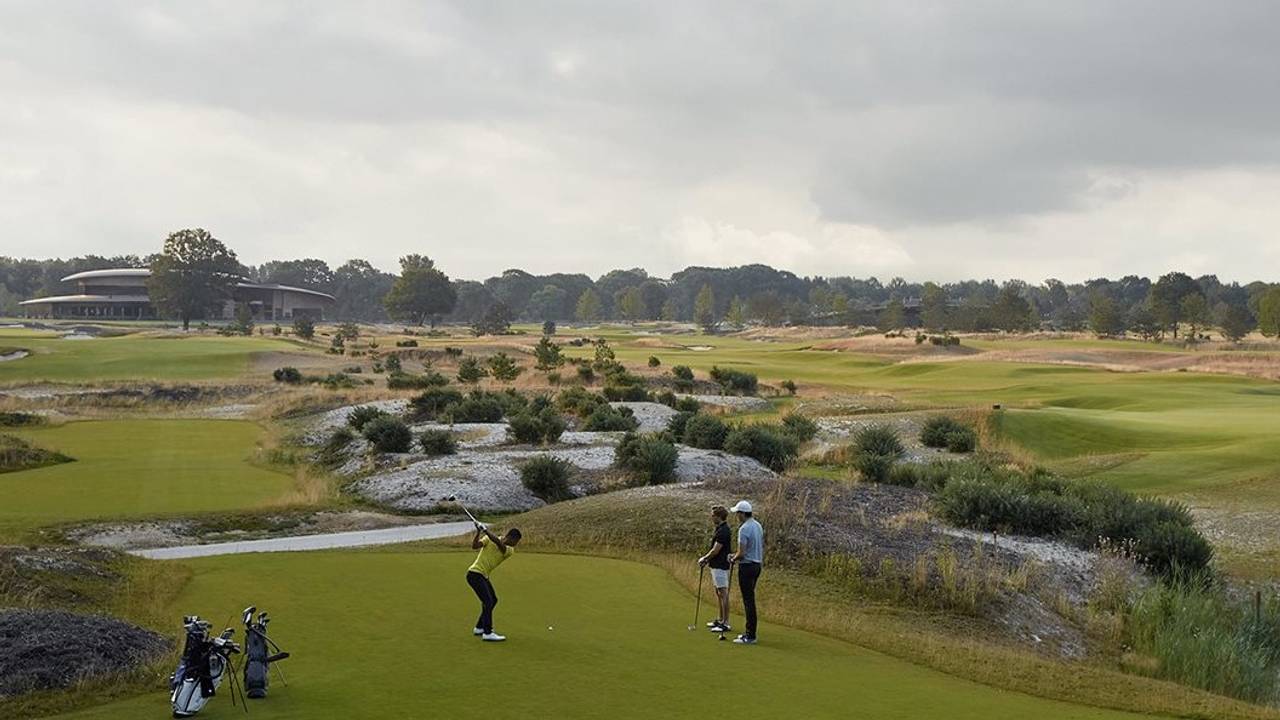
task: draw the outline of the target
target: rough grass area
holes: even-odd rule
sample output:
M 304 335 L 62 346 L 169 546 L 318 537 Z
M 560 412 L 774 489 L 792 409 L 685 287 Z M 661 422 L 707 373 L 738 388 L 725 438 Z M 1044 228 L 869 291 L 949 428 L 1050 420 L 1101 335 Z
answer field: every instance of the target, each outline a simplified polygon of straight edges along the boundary
M 493 575 L 498 594 L 497 628 L 511 638 L 505 645 L 483 645 L 469 633 L 478 606 L 462 576 L 474 553 L 424 552 L 400 548 L 374 551 L 283 554 L 202 559 L 191 563 L 196 576 L 173 605 L 174 617 L 197 608 L 239 607 L 252 600 L 273 614 L 273 637 L 294 655 L 287 664 L 289 686 L 273 684 L 270 700 L 251 707 L 255 718 L 419 717 L 428 707 L 431 715 L 453 717 L 471 714 L 479 697 L 490 714 L 536 718 L 706 718 L 711 687 L 731 701 L 738 678 L 750 677 L 750 702 L 732 713 L 745 718 L 836 717 L 999 719 L 1120 718 L 1125 714 L 1003 692 L 810 633 L 764 623 L 761 645 L 751 649 L 717 641 L 707 631 L 687 632 L 695 599 L 657 567 L 614 560 L 519 552 Z M 167 714 L 167 697 L 157 689 L 139 698 L 96 707 L 69 717 L 133 719 Z M 238 716 L 227 697 L 216 697 L 205 712 L 212 718 Z M 708 681 L 708 673 L 724 679 L 720 687 Z
M 42 525 L 94 519 L 123 518 L 247 509 L 286 499 L 295 482 L 290 476 L 250 464 L 263 431 L 256 424 L 242 421 L 170 420 L 87 421 L 13 432 L 26 440 L 76 458 L 76 462 L 0 475 L 0 539 L 16 537 Z
M 191 380 L 236 378 L 249 373 L 254 355 L 274 352 L 317 353 L 294 341 L 270 337 L 223 337 L 211 335 L 180 336 L 176 335 L 136 334 L 116 337 L 100 337 L 84 340 L 66 340 L 56 333 L 37 333 L 12 329 L 0 329 L 0 344 L 19 341 L 32 354 L 19 361 L 0 363 L 0 385 L 40 382 L 72 383 L 135 380 Z
M 10 434 L 0 434 L 0 473 L 8 473 L 37 468 L 63 463 L 70 462 L 74 459 L 63 454 L 38 447 L 23 439 Z

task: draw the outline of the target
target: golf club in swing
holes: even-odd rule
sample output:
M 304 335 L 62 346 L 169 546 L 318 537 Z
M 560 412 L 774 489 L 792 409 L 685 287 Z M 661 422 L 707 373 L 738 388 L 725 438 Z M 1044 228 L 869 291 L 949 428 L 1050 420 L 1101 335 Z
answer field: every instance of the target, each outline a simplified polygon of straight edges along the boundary
M 688 630 L 692 631 L 696 630 L 700 611 L 700 602 L 704 576 L 705 574 L 705 565 L 700 565 L 699 580 L 697 594 L 697 598 L 695 606 L 695 615 L 693 623 L 688 626 Z
M 480 526 L 482 525 L 469 511 L 463 503 L 454 496 L 450 495 L 448 500 L 457 504 L 475 525 Z

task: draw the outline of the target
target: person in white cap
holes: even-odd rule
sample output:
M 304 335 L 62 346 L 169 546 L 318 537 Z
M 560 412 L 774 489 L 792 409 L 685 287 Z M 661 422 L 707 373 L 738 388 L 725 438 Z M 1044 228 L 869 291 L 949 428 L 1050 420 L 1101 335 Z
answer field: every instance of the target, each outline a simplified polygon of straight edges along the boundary
M 737 552 L 730 557 L 730 562 L 736 562 L 739 566 L 739 584 L 746 621 L 745 632 L 737 637 L 734 643 L 749 645 L 757 643 L 757 614 L 755 598 L 755 591 L 762 569 L 764 542 L 764 531 L 759 522 L 754 519 L 752 505 L 746 500 L 741 500 L 732 509 L 737 515 L 740 522 Z

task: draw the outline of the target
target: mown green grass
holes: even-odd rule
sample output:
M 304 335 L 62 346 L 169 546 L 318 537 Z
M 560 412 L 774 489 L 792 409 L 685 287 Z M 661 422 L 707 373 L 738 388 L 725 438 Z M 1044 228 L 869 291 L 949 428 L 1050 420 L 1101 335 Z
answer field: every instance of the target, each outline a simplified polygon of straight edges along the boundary
M 254 508 L 284 496 L 294 484 L 290 476 L 250 464 L 262 428 L 246 421 L 165 419 L 88 421 L 11 432 L 38 445 L 74 457 L 74 462 L 0 475 L 0 539 L 12 539 L 43 525 L 94 519 L 127 518 Z
M 55 333 L 16 329 L 0 329 L 0 345 L 21 347 L 32 352 L 27 358 L 0 363 L 0 385 L 40 382 L 68 383 L 137 380 L 183 381 L 238 378 L 248 372 L 254 355 L 272 352 L 307 352 L 306 348 L 293 341 L 270 337 L 251 337 L 127 335 L 80 340 L 65 340 Z
M 478 604 L 462 578 L 473 554 L 391 550 L 236 556 L 190 561 L 196 575 L 172 607 L 174 619 L 195 612 L 219 622 L 228 613 L 254 602 L 274 615 L 273 636 L 295 655 L 282 664 L 290 682 L 286 688 L 274 678 L 270 698 L 250 705 L 250 715 L 261 718 L 458 717 L 477 715 L 537 718 L 699 718 L 721 714 L 745 718 L 1042 718 L 1116 718 L 1137 716 L 1033 698 L 965 681 L 821 636 L 767 624 L 761 627 L 762 644 L 751 649 L 719 642 L 707 631 L 687 632 L 695 600 L 657 567 L 615 560 L 520 553 L 493 576 L 500 597 L 496 626 L 512 638 L 504 645 L 483 644 L 469 634 Z M 166 694 L 159 688 L 147 696 L 90 709 L 67 717 L 115 718 L 163 717 L 168 711 Z M 242 712 L 222 693 L 200 715 L 211 718 L 241 717 Z M 767 575 L 761 586 L 767 603 Z

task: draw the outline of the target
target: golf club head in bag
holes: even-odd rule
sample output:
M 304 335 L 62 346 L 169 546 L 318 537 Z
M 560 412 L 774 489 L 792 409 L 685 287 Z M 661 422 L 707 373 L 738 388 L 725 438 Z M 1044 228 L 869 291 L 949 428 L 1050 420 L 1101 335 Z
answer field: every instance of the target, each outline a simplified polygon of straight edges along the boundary
M 231 668 L 230 655 L 240 652 L 240 647 L 231 640 L 235 630 L 228 628 L 218 637 L 210 637 L 209 632 L 210 624 L 196 616 L 186 616 L 184 620 L 185 638 L 182 656 L 170 680 L 172 713 L 175 718 L 191 717 L 200 711 L 214 695 Z
M 246 635 L 245 644 L 246 661 L 244 669 L 244 686 L 247 697 L 253 699 L 266 698 L 269 682 L 269 672 L 271 664 L 287 658 L 290 654 L 281 651 L 267 636 L 267 625 L 270 619 L 265 611 L 259 614 L 255 623 L 253 616 L 256 607 L 251 606 L 245 610 L 243 615 Z M 275 655 L 270 652 L 271 648 L 276 649 Z

